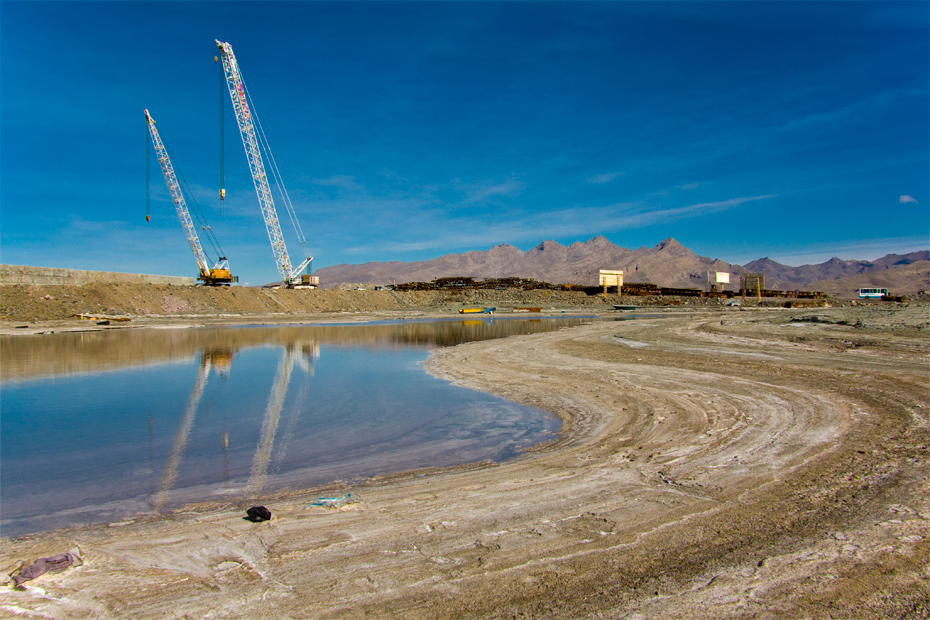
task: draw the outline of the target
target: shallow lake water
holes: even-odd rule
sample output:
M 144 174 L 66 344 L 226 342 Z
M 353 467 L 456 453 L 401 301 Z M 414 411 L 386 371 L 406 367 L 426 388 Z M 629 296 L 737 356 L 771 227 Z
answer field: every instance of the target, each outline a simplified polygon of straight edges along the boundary
M 551 414 L 432 378 L 421 366 L 432 348 L 476 340 L 552 330 L 588 321 L 579 317 L 559 319 L 497 319 L 386 322 L 344 325 L 267 326 L 176 329 L 131 329 L 0 338 L 0 536 L 9 537 L 82 523 L 113 521 L 141 513 L 166 512 L 190 502 L 252 499 L 277 491 L 356 481 L 405 470 L 513 458 L 526 447 L 554 438 L 560 423 Z

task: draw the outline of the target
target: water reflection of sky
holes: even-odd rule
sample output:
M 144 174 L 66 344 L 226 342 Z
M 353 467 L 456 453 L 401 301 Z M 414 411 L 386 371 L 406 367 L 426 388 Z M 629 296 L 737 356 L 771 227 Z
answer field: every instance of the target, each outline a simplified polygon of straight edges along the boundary
M 401 470 L 512 458 L 522 448 L 551 438 L 559 425 L 552 415 L 488 395 L 454 386 L 425 374 L 421 366 L 431 347 L 463 341 L 469 334 L 475 339 L 555 329 L 580 319 L 564 321 L 468 321 L 404 324 L 235 329 L 143 330 L 51 337 L 25 337 L 3 340 L 5 376 L 0 411 L 0 535 L 11 536 L 79 523 L 119 519 L 132 514 L 166 510 L 191 501 L 253 498 L 272 491 L 356 480 Z M 31 364 L 38 371 L 51 355 L 44 372 L 25 372 Z M 21 344 L 30 341 L 38 346 L 30 350 Z M 18 362 L 19 372 L 5 368 Z

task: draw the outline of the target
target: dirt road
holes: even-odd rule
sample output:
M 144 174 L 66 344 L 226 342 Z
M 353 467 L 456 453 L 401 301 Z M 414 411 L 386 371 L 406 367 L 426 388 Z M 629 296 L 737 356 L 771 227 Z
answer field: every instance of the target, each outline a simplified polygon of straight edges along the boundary
M 930 346 L 927 305 L 888 310 L 858 309 L 684 313 L 627 321 L 600 322 L 556 332 L 473 343 L 437 351 L 426 364 L 429 373 L 554 412 L 564 421 L 560 436 L 512 462 L 398 476 L 351 489 L 326 489 L 331 495 L 352 491 L 363 500 L 340 509 L 308 506 L 320 490 L 262 499 L 275 516 L 258 525 L 243 520 L 245 506 L 197 506 L 166 516 L 145 515 L 119 523 L 60 531 L 3 544 L 0 562 L 8 573 L 16 563 L 81 547 L 85 565 L 28 582 L 25 590 L 0 589 L 0 614 L 47 618 L 726 618 L 924 618 L 930 615 L 930 447 Z

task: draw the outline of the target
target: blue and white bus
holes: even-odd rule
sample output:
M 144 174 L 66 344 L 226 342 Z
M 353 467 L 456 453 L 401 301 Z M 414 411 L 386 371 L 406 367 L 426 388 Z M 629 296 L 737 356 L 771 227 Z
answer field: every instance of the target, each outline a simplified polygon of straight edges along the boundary
M 888 295 L 888 289 L 884 288 L 859 288 L 858 291 L 858 296 L 861 298 L 881 298 Z

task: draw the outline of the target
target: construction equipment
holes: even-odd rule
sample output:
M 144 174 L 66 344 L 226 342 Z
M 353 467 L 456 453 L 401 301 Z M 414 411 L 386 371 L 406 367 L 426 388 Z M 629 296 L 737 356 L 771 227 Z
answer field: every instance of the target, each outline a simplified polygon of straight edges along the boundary
M 199 272 L 198 280 L 207 285 L 214 286 L 228 285 L 238 281 L 238 277 L 230 274 L 227 260 L 215 239 L 209 226 L 204 223 L 200 226 L 210 237 L 213 244 L 220 256 L 216 263 L 211 267 L 202 247 L 169 156 L 156 128 L 154 120 L 147 109 L 144 111 L 151 139 L 167 186 L 180 221 L 198 266 Z
M 230 44 L 216 40 L 216 44 L 219 49 L 228 89 L 267 231 L 278 268 L 285 286 L 292 288 L 298 286 L 313 287 L 319 279 L 305 274 L 301 277 L 301 271 L 312 263 L 312 258 L 307 251 L 307 244 L 297 219 L 295 211 L 287 193 L 254 109 L 250 104 L 239 67 Z M 269 170 L 273 176 L 299 240 L 305 251 L 307 257 L 297 268 L 292 268 L 275 207 L 261 152 L 263 150 L 267 153 L 270 166 Z

